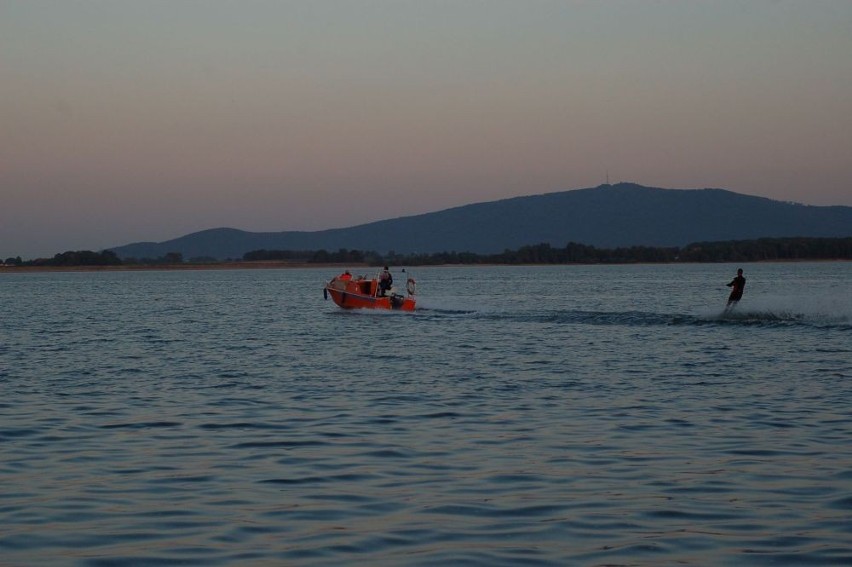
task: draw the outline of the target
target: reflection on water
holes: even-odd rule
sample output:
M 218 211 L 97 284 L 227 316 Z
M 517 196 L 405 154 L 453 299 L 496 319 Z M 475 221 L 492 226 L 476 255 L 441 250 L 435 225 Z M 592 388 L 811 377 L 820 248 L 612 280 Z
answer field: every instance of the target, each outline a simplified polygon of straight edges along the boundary
M 0 280 L 0 298 L 19 315 L 7 318 L 0 350 L 0 563 L 15 565 L 250 565 L 281 564 L 482 565 L 754 565 L 851 564 L 852 395 L 852 272 L 849 264 L 748 264 L 746 297 L 733 313 L 722 316 L 732 265 L 418 269 L 421 310 L 415 313 L 345 312 L 322 300 L 323 270 L 4 275 Z

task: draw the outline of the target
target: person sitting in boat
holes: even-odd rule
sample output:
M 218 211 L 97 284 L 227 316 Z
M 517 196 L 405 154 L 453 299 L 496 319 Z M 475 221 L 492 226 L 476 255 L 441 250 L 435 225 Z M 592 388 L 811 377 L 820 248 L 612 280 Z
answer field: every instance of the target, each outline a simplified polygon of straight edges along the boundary
M 351 274 L 347 269 L 344 273 L 339 276 L 338 277 L 339 280 L 345 281 L 349 281 L 353 278 Z
M 391 289 L 393 282 L 393 278 L 389 270 L 388 266 L 384 266 L 383 270 L 380 275 L 379 280 L 379 290 L 381 296 L 385 296 L 387 292 Z

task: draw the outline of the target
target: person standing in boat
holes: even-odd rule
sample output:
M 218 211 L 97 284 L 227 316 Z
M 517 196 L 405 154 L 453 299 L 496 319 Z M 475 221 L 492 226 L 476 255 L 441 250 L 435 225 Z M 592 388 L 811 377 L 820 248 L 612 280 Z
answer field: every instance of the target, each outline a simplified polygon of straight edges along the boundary
M 345 281 L 349 281 L 353 278 L 349 270 L 346 270 L 344 273 L 339 276 L 338 277 L 339 280 Z
M 741 268 L 737 270 L 737 276 L 726 286 L 732 288 L 726 307 L 726 310 L 732 308 L 742 297 L 746 280 L 743 276 L 743 271 Z
M 381 297 L 387 295 L 387 291 L 391 289 L 393 283 L 393 279 L 392 275 L 389 270 L 388 266 L 384 266 L 379 278 L 379 288 Z

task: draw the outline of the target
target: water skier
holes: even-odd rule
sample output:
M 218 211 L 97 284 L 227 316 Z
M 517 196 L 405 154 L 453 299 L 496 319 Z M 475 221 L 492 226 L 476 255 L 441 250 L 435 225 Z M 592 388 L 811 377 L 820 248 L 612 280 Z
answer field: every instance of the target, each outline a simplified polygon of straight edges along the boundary
M 743 271 L 741 268 L 737 270 L 737 276 L 729 283 L 725 285 L 732 288 L 726 307 L 726 311 L 732 309 L 742 297 L 746 280 L 743 276 Z

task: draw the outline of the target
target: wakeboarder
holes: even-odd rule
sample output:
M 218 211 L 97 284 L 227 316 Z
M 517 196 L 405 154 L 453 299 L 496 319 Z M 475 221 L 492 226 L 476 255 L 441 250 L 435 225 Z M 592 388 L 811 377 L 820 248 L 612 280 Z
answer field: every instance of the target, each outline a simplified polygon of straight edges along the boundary
M 725 285 L 732 288 L 725 310 L 726 312 L 733 309 L 742 297 L 746 280 L 743 276 L 743 271 L 741 268 L 737 270 L 737 276 L 729 283 Z

